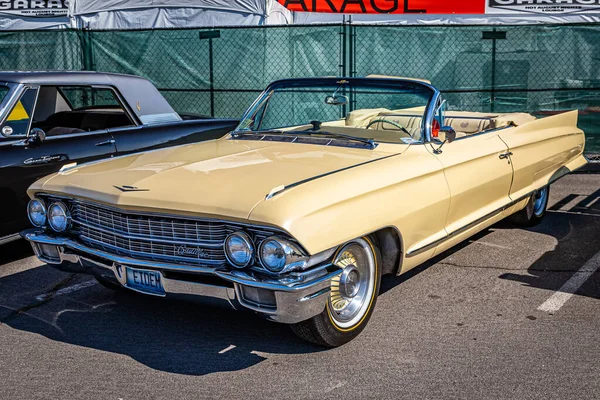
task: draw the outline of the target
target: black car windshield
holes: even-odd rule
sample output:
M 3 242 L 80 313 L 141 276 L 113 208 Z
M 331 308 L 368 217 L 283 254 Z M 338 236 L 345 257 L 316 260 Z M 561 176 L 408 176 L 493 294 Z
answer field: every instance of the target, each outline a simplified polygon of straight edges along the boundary
M 6 86 L 1 86 L 0 84 L 0 103 L 2 103 L 2 102 L 6 96 L 9 91 L 9 88 Z
M 344 134 L 367 139 L 373 139 L 378 142 L 404 143 L 414 140 L 421 140 L 426 109 L 434 94 L 434 90 L 430 86 L 417 81 L 403 80 L 341 79 L 322 79 L 320 80 L 293 80 L 276 83 L 259 99 L 241 122 L 238 131 L 253 132 L 262 132 L 269 131 L 284 134 L 300 132 Z

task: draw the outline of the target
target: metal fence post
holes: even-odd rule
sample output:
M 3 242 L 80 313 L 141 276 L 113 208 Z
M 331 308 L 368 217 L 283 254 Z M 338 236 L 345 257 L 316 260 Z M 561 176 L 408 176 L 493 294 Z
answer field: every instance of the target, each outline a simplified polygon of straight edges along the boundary
M 506 40 L 507 36 L 507 31 L 499 31 L 495 28 L 491 31 L 484 31 L 482 38 L 484 40 L 492 40 L 492 52 L 491 75 L 491 112 L 493 113 L 495 109 L 496 93 L 496 73 L 497 51 L 497 40 Z
M 94 63 L 93 46 L 93 36 L 91 31 L 85 28 L 79 32 L 81 37 L 80 41 L 81 43 L 81 47 L 83 66 L 83 70 L 88 71 L 94 71 L 95 69 Z
M 199 33 L 199 39 L 201 40 L 208 39 L 209 55 L 209 75 L 210 105 L 210 109 L 211 117 L 215 117 L 215 105 L 214 72 L 214 62 L 213 43 L 213 39 L 220 38 L 220 30 L 215 30 L 213 31 L 207 31 Z

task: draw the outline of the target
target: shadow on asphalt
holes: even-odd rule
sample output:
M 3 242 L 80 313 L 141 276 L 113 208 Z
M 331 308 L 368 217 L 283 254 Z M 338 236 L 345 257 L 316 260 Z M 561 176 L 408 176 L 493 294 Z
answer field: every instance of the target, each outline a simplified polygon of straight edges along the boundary
M 263 353 L 286 354 L 297 354 L 323 351 L 324 349 L 304 342 L 297 338 L 287 326 L 269 322 L 249 313 L 198 305 L 194 303 L 161 299 L 130 293 L 113 292 L 97 284 L 75 293 L 56 297 L 45 302 L 36 301 L 35 296 L 44 293 L 59 281 L 69 281 L 68 285 L 74 285 L 70 280 L 72 275 L 59 272 L 46 265 L 0 279 L 0 322 L 13 328 L 41 335 L 55 341 L 125 355 L 153 369 L 171 373 L 190 375 L 203 375 L 218 372 L 243 370 L 264 361 Z M 27 288 L 28 293 L 18 293 L 23 288 Z M 231 346 L 236 346 L 225 352 Z
M 97 285 L 78 292 L 41 302 L 35 300 L 36 295 L 46 293 L 55 282 L 69 281 L 71 275 L 58 272 L 46 265 L 0 279 L 0 322 L 13 328 L 42 335 L 52 340 L 99 350 L 125 355 L 153 369 L 171 373 L 190 375 L 203 375 L 218 372 L 243 370 L 266 360 L 262 353 L 297 354 L 324 351 L 296 338 L 287 326 L 268 322 L 249 313 L 226 310 L 183 302 L 166 300 L 126 293 L 114 293 Z M 550 208 L 544 222 L 530 231 L 555 237 L 558 244 L 554 250 L 544 254 L 529 267 L 526 274 L 505 273 L 498 278 L 512 280 L 533 287 L 556 291 L 590 258 L 600 250 L 600 190 L 565 211 L 565 206 L 576 199 L 576 195 L 567 196 Z M 384 277 L 381 288 L 381 295 L 471 244 L 466 241 L 400 277 Z M 481 240 L 495 229 L 519 229 L 504 221 L 474 236 L 471 240 Z M 11 254 L 5 253 L 0 257 L 4 263 L 27 250 L 20 243 Z M 600 292 L 577 293 L 599 299 Z
M 541 224 L 528 230 L 541 234 L 554 237 L 558 243 L 554 250 L 545 253 L 527 268 L 527 274 L 505 273 L 498 278 L 519 282 L 531 287 L 553 291 L 559 291 L 563 284 L 591 258 L 600 251 L 600 204 L 600 190 L 588 196 L 580 196 L 576 194 L 570 194 L 550 207 Z M 494 230 L 503 229 L 521 229 L 505 219 L 437 256 L 418 267 L 400 276 L 387 276 L 383 278 L 380 291 L 380 296 L 392 289 L 459 251 L 471 245 L 473 241 L 482 239 Z M 600 299 L 600 291 L 580 289 L 577 295 Z M 566 205 L 578 199 L 574 205 L 565 210 Z M 557 272 L 567 272 L 557 276 Z
M 26 240 L 21 239 L 13 242 L 8 243 L 4 245 L 0 245 L 0 266 L 15 261 L 19 260 L 23 258 L 31 256 L 34 254 L 30 244 Z
M 395 276 L 389 275 L 382 278 L 380 290 L 380 296 L 406 281 L 421 273 L 455 253 L 471 245 L 471 242 L 479 240 L 490 234 L 495 226 L 493 226 L 480 232 L 466 240 L 460 243 L 411 270 L 399 276 Z
M 552 236 L 558 241 L 554 250 L 545 253 L 528 268 L 527 274 L 521 274 L 507 273 L 500 275 L 500 278 L 520 282 L 528 286 L 557 292 L 572 275 L 562 279 L 557 279 L 556 272 L 564 272 L 575 273 L 590 259 L 600 251 L 600 202 L 600 190 L 588 196 L 580 196 L 574 193 L 566 196 L 549 208 L 545 218 L 539 226 L 529 229 L 532 231 Z M 589 291 L 581 290 L 576 293 L 581 296 L 600 298 L 600 291 Z M 497 227 L 504 227 L 508 223 L 503 220 Z M 568 204 L 578 200 L 574 205 L 564 209 Z

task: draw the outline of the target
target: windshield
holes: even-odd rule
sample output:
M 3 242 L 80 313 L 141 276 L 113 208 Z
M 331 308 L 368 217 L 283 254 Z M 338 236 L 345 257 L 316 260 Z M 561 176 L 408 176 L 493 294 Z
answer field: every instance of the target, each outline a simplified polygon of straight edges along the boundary
M 395 82 L 360 79 L 353 80 L 337 79 L 324 79 L 322 80 L 309 80 L 287 81 L 273 85 L 255 104 L 254 108 L 248 112 L 238 128 L 238 131 L 252 132 L 277 131 L 282 134 L 306 131 L 316 134 L 320 132 L 350 135 L 356 137 L 374 140 L 378 142 L 401 143 L 422 138 L 424 116 L 428 105 L 434 93 L 433 89 L 418 82 L 399 80 Z
M 1 86 L 0 84 L 0 103 L 2 103 L 2 102 L 6 96 L 9 91 L 9 88 L 6 86 Z

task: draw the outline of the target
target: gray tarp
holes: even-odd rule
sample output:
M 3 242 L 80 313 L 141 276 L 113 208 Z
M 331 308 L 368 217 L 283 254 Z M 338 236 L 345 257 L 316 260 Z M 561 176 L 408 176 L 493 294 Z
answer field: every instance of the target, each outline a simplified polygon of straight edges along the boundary
M 0 30 L 24 30 L 82 28 L 98 30 L 119 30 L 165 28 L 186 28 L 224 26 L 242 26 L 285 25 L 293 23 L 292 13 L 273 0 L 142 0 L 0 0 Z
M 292 22 L 291 13 L 274 0 L 156 0 L 149 1 L 138 0 L 73 0 L 70 4 L 70 13 L 74 26 L 78 28 L 101 29 L 133 29 L 232 26 L 284 25 Z

